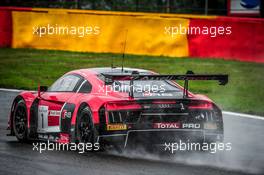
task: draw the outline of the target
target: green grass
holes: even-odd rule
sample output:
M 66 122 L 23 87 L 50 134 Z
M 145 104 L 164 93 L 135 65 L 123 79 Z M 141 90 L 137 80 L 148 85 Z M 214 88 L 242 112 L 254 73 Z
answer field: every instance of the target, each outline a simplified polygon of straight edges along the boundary
M 230 82 L 225 86 L 219 86 L 217 82 L 206 81 L 200 82 L 190 82 L 190 89 L 194 92 L 205 94 L 211 98 L 221 107 L 225 110 L 255 114 L 264 115 L 264 64 L 222 60 L 186 58 L 180 58 L 158 57 L 144 56 L 126 55 L 125 62 L 125 67 L 131 67 L 148 69 L 165 74 L 184 74 L 188 70 L 192 70 L 196 73 L 226 73 L 230 75 Z M 12 49 L 2 48 L 0 51 L 0 87 L 24 89 L 31 89 L 36 90 L 38 84 L 45 85 L 51 85 L 54 80 L 70 70 L 84 68 L 110 66 L 113 59 L 116 66 L 121 66 L 121 55 L 117 54 L 104 54 L 86 53 L 59 51 L 38 50 L 26 49 Z

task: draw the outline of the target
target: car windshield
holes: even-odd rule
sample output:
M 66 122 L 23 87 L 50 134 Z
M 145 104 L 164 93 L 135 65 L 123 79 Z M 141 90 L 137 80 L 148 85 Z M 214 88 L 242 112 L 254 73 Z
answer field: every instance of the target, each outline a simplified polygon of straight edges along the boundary
M 67 75 L 65 76 L 64 76 L 60 78 L 56 81 L 53 84 L 48 90 L 50 92 L 73 92 L 76 86 L 80 79 L 81 78 L 74 75 Z

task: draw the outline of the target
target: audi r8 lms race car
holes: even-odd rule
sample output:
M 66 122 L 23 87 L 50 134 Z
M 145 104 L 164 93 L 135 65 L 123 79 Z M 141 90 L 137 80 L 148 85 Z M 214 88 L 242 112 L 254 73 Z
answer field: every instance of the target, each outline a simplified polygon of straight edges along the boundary
M 151 71 L 139 69 L 106 67 L 107 68 L 95 68 L 75 70 L 67 73 L 54 82 L 49 88 L 45 86 L 39 86 L 38 91 L 23 91 L 14 99 L 10 114 L 9 122 L 10 136 L 16 136 L 19 141 L 38 140 L 48 140 L 53 142 L 66 143 L 97 143 L 101 146 L 110 145 L 116 145 L 120 148 L 134 147 L 140 145 L 154 148 L 166 142 L 174 142 L 178 140 L 187 140 L 191 142 L 205 142 L 209 143 L 223 140 L 223 122 L 221 110 L 214 102 L 204 95 L 191 93 L 188 89 L 189 81 L 204 80 L 218 80 L 220 85 L 225 85 L 228 81 L 228 75 L 217 75 L 195 74 L 191 71 L 181 75 L 161 75 Z M 184 87 L 180 86 L 176 81 L 184 80 Z

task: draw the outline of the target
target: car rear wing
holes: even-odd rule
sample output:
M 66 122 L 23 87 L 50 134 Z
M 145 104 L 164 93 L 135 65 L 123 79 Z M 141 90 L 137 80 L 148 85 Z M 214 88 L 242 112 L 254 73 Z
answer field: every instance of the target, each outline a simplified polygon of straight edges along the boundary
M 156 80 L 184 80 L 184 97 L 188 97 L 188 81 L 191 80 L 217 80 L 219 83 L 219 85 L 226 85 L 228 82 L 228 75 L 226 74 L 195 74 L 191 71 L 187 71 L 187 73 L 186 74 L 178 75 L 152 75 L 140 75 L 139 72 L 135 71 L 133 71 L 132 74 L 128 75 L 127 74 L 123 75 L 107 74 L 101 74 L 104 76 L 105 84 L 108 85 L 112 84 L 115 81 L 124 81 L 126 80 L 130 81 L 130 87 L 134 88 L 133 87 L 133 81 L 137 81 Z M 130 96 L 134 97 L 133 96 L 133 91 L 130 91 Z

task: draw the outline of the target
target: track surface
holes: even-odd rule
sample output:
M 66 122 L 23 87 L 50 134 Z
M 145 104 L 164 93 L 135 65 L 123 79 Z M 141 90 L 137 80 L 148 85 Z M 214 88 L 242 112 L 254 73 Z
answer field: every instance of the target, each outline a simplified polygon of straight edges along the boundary
M 30 144 L 22 144 L 17 142 L 15 137 L 6 137 L 7 120 L 12 101 L 17 92 L 8 92 L 0 91 L 0 170 L 0 174 L 61 174 L 65 175 L 80 174 L 90 174 L 99 175 L 111 174 L 115 175 L 124 174 L 149 174 L 153 175 L 160 174 L 180 174 L 206 175 L 212 174 L 216 175 L 229 174 L 264 174 L 264 120 L 260 120 L 224 115 L 225 138 L 225 142 L 232 142 L 232 150 L 223 152 L 216 154 L 195 153 L 187 156 L 175 155 L 161 158 L 157 155 L 153 155 L 138 152 L 122 155 L 102 153 L 90 153 L 80 154 L 76 152 L 64 151 L 48 151 L 41 153 L 32 150 L 33 146 Z

